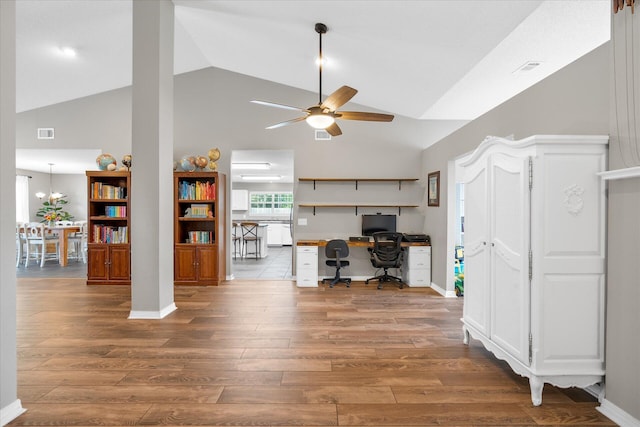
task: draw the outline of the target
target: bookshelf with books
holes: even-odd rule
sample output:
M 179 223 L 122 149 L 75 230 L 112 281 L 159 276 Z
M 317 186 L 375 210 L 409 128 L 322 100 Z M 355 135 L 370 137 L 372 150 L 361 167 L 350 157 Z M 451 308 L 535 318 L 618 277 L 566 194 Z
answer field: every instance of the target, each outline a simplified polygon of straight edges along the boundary
M 225 201 L 226 175 L 216 172 L 174 172 L 174 285 L 199 285 L 203 286 L 216 285 L 226 277 Z
M 130 171 L 87 171 L 88 223 L 87 234 L 87 285 L 108 284 L 130 285 L 131 280 L 130 275 Z

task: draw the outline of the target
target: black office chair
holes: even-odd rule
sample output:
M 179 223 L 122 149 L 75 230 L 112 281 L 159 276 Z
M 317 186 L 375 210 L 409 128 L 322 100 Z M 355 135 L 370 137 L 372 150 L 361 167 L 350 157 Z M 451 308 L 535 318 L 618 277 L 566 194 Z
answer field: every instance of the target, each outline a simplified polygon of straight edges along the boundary
M 327 242 L 325 249 L 325 255 L 328 259 L 326 261 L 326 265 L 337 268 L 334 278 L 327 278 L 323 279 L 323 283 L 326 281 L 331 281 L 330 286 L 332 289 L 334 285 L 338 283 L 345 283 L 346 287 L 350 287 L 351 278 L 345 278 L 341 277 L 340 272 L 341 268 L 350 265 L 350 261 L 343 259 L 349 256 L 349 248 L 345 240 L 338 239 L 334 239 Z
M 402 265 L 403 259 L 403 250 L 401 246 L 402 237 L 402 233 L 388 232 L 377 232 L 372 234 L 374 241 L 374 247 L 370 250 L 371 256 L 370 261 L 375 268 L 382 268 L 385 273 L 365 280 L 366 285 L 372 280 L 378 280 L 378 289 L 382 289 L 384 282 L 390 282 L 398 284 L 399 288 L 402 289 L 404 285 L 401 278 L 389 275 L 388 268 L 398 268 Z

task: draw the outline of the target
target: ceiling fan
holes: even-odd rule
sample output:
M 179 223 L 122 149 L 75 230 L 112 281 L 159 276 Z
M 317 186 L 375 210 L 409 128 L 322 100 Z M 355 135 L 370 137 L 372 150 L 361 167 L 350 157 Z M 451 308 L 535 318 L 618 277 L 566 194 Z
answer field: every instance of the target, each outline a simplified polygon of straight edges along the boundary
M 327 25 L 320 23 L 315 23 L 315 30 L 319 35 L 319 99 L 318 104 L 307 108 L 303 108 L 257 100 L 252 100 L 253 103 L 284 109 L 298 111 L 305 114 L 300 117 L 275 124 L 267 127 L 266 129 L 273 129 L 289 125 L 301 121 L 305 121 L 312 127 L 318 129 L 325 129 L 331 136 L 338 136 L 342 134 L 340 127 L 336 124 L 336 119 L 347 120 L 389 122 L 393 120 L 394 115 L 366 112 L 344 111 L 337 111 L 340 107 L 348 102 L 358 91 L 348 86 L 342 86 L 322 101 L 322 69 L 323 65 L 322 46 L 322 35 L 327 32 Z

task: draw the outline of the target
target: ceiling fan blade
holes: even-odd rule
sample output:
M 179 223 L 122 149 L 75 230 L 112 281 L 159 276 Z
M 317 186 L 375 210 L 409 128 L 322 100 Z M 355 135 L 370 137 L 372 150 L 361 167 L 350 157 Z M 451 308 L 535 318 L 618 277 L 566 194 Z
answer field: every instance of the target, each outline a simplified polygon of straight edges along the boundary
M 331 136 L 338 136 L 342 134 L 342 132 L 338 125 L 334 122 L 333 124 L 325 129 Z
M 343 86 L 337 90 L 330 95 L 322 102 L 321 107 L 330 111 L 335 111 L 347 102 L 357 94 L 357 90 L 352 88 L 348 86 Z
M 286 121 L 282 122 L 267 127 L 264 129 L 273 129 L 289 125 L 298 122 L 303 121 L 307 118 L 303 116 L 304 117 L 300 117 Z
M 346 120 L 376 121 L 381 122 L 389 122 L 394 119 L 394 115 L 384 114 L 378 113 L 362 112 L 358 112 L 342 111 L 337 113 L 338 118 Z
M 306 112 L 308 110 L 298 107 L 281 104 L 274 103 L 266 101 L 256 100 L 252 100 L 249 102 L 253 103 L 267 106 L 296 111 Z

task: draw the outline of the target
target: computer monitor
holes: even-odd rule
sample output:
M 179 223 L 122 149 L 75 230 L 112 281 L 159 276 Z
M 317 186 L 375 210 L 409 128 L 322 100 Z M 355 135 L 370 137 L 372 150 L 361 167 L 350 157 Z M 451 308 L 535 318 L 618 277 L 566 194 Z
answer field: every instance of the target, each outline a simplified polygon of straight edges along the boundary
M 373 233 L 383 231 L 396 232 L 396 215 L 384 215 L 382 214 L 368 215 L 364 214 L 366 215 L 362 215 L 362 236 L 371 236 Z

